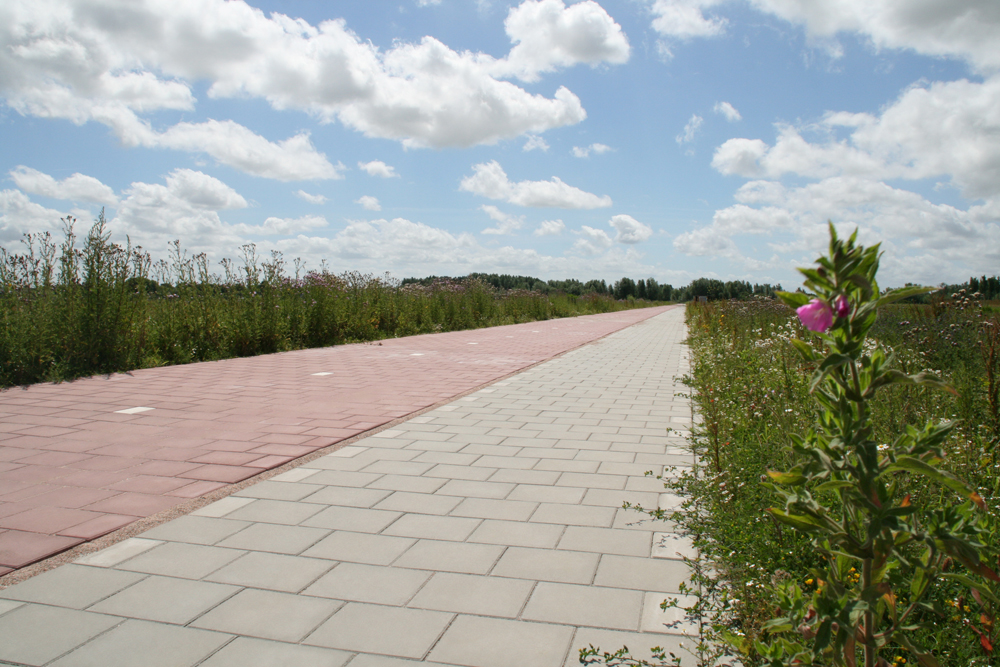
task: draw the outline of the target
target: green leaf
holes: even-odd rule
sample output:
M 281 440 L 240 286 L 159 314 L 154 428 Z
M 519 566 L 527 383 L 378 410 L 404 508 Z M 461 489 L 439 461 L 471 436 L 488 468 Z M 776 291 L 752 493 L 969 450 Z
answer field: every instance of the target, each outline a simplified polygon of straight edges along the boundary
M 776 508 L 768 508 L 766 511 L 770 513 L 776 520 L 803 532 L 814 533 L 823 531 L 826 527 L 822 522 L 812 517 L 797 514 L 793 515 Z
M 775 483 L 785 485 L 800 485 L 806 480 L 805 476 L 799 472 L 788 472 L 772 471 L 768 470 L 767 474 Z
M 787 292 L 779 291 L 776 294 L 785 304 L 794 309 L 805 305 L 813 298 L 801 292 Z
M 962 481 L 949 472 L 938 469 L 919 459 L 908 456 L 899 456 L 895 463 L 887 467 L 885 471 L 904 471 L 922 475 L 951 490 L 975 502 L 981 509 L 985 509 L 985 503 L 978 493 L 971 489 Z

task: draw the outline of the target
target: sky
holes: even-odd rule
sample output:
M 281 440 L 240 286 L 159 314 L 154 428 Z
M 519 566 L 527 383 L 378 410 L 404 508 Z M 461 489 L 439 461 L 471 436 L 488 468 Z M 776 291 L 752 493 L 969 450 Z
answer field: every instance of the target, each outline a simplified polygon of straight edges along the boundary
M 827 245 L 827 220 L 867 244 L 882 243 L 881 285 L 952 283 L 1000 271 L 1000 3 L 995 0 L 535 0 L 366 0 L 4 0 L 0 16 L 0 246 L 19 253 L 23 234 L 49 231 L 61 238 L 62 218 L 73 215 L 80 235 L 104 208 L 113 237 L 164 258 L 175 239 L 187 253 L 238 259 L 249 243 L 261 257 L 279 251 L 290 268 L 297 257 L 308 268 L 410 276 L 510 273 L 550 279 L 647 278 L 679 286 L 700 277 L 798 285 L 795 267 L 809 265 Z

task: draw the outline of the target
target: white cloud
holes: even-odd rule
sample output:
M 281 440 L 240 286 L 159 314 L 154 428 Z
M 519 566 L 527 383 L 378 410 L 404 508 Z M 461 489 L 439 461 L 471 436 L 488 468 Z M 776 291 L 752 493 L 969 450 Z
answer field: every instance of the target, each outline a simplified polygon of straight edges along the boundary
M 354 201 L 367 210 L 374 211 L 381 211 L 381 205 L 378 199 L 373 196 L 365 195 Z
M 683 132 L 675 137 L 676 142 L 679 144 L 689 143 L 694 139 L 697 132 L 700 128 L 703 122 L 703 118 L 697 115 L 692 115 L 692 116 L 684 127 Z
M 550 220 L 542 221 L 534 232 L 534 236 L 552 236 L 561 234 L 565 230 L 566 226 L 560 218 L 555 220 Z
M 883 263 L 888 280 L 897 282 L 922 281 L 933 284 L 945 280 L 965 280 L 969 273 L 991 273 L 1000 263 L 1000 202 L 994 200 L 962 210 L 948 205 L 934 204 L 918 194 L 866 178 L 836 176 L 803 186 L 788 188 L 775 181 L 750 181 L 737 191 L 736 198 L 739 203 L 716 212 L 710 225 L 678 236 L 673 243 L 676 249 L 688 255 L 740 257 L 732 237 L 744 234 L 760 235 L 772 239 L 770 246 L 775 252 L 800 258 L 823 250 L 827 241 L 826 222 L 829 218 L 846 230 L 860 229 L 862 241 L 868 244 L 882 242 L 886 255 Z
M 511 9 L 505 22 L 506 31 L 514 46 L 506 58 L 495 63 L 494 70 L 499 76 L 512 75 L 528 82 L 538 81 L 540 73 L 548 72 L 582 63 L 595 66 L 603 62 L 621 64 L 628 61 L 630 53 L 629 43 L 621 28 L 596 1 L 587 0 L 566 6 L 562 0 L 526 0 L 518 6 Z
M 47 208 L 31 201 L 29 197 L 19 190 L 5 189 L 0 192 L 0 244 L 6 244 L 20 239 L 24 233 L 32 233 L 58 230 L 60 223 L 60 219 L 65 217 L 67 213 Z
M 417 5 L 421 7 L 431 6 L 435 6 L 441 4 L 441 0 L 417 0 Z
M 758 139 L 737 138 L 728 140 L 716 150 L 712 164 L 720 173 L 773 178 L 791 174 L 813 178 L 826 178 L 840 175 L 880 179 L 921 179 L 946 176 L 968 197 L 1000 197 L 1000 80 L 999 76 L 979 83 L 962 80 L 910 88 L 878 116 L 866 114 L 828 113 L 816 126 L 803 128 L 779 124 L 776 143 L 772 147 Z M 802 134 L 817 129 L 823 137 L 817 142 L 810 142 Z M 836 131 L 846 129 L 851 134 L 845 139 L 836 139 Z
M 200 123 L 181 122 L 160 133 L 155 132 L 145 123 L 137 121 L 114 127 L 124 144 L 206 153 L 221 163 L 252 175 L 284 181 L 303 180 L 342 179 L 343 165 L 334 165 L 313 146 L 308 133 L 301 133 L 275 144 L 232 120 L 222 121 L 211 120 Z
M 310 203 L 318 205 L 324 204 L 328 201 L 327 197 L 321 194 L 316 194 L 316 195 L 308 193 L 300 189 L 294 193 L 296 196 Z
M 571 152 L 574 157 L 581 158 L 588 158 L 591 152 L 599 155 L 613 150 L 611 147 L 600 143 L 595 143 L 585 147 L 580 147 L 574 146 Z
M 751 0 L 758 9 L 772 13 L 792 23 L 803 25 L 811 35 L 821 38 L 832 38 L 842 32 L 856 32 L 868 37 L 876 48 L 913 49 L 919 53 L 936 56 L 949 56 L 961 58 L 983 71 L 1000 70 L 1000 51 L 997 47 L 997 35 L 1000 31 L 1000 6 L 993 0 L 950 0 L 946 2 L 896 2 L 892 0 L 837 0 L 829 2 L 815 2 L 811 0 Z
M 583 237 L 574 242 L 572 249 L 577 252 L 586 255 L 596 255 L 612 246 L 613 242 L 609 235 L 602 230 L 583 225 L 579 232 L 573 232 Z
M 399 177 L 394 168 L 379 160 L 374 160 L 367 163 L 358 162 L 358 167 L 370 175 L 383 178 L 388 178 Z
M 735 122 L 742 119 L 740 112 L 728 102 L 717 102 L 713 108 L 714 113 L 723 115 L 729 122 Z
M 457 52 L 429 36 L 416 43 L 399 43 L 383 52 L 348 29 L 343 20 L 326 21 L 317 26 L 278 13 L 266 14 L 244 3 L 209 0 L 148 1 L 113 10 L 91 0 L 71 4 L 57 0 L 11 0 L 0 11 L 0 92 L 12 108 L 26 115 L 65 118 L 80 124 L 94 119 L 120 130 L 130 117 L 160 109 L 192 110 L 194 102 L 190 81 L 208 81 L 210 98 L 259 97 L 278 110 L 299 109 L 327 123 L 336 120 L 369 136 L 400 140 L 405 146 L 466 147 L 577 123 L 587 117 L 577 96 L 561 86 L 552 98 L 532 94 L 498 76 L 510 74 L 528 77 L 577 63 L 623 62 L 628 48 L 619 27 L 592 1 L 565 7 L 557 0 L 529 1 L 511 12 L 512 58 L 498 60 L 484 53 Z M 214 141 L 210 131 L 204 134 L 215 158 L 227 164 L 225 144 L 243 136 Z M 191 127 L 165 138 L 190 147 Z M 523 20 L 536 11 L 542 23 L 534 27 Z M 323 174 L 296 178 L 333 178 L 328 163 Z M 553 33 L 538 32 L 543 25 Z
M 391 220 L 351 221 L 332 237 L 302 235 L 278 241 L 274 246 L 289 256 L 301 256 L 316 264 L 325 257 L 337 272 L 342 267 L 379 274 L 390 266 L 396 276 L 425 275 L 465 275 L 473 271 L 535 275 L 545 278 L 564 278 L 569 276 L 610 278 L 614 276 L 643 274 L 652 275 L 656 268 L 645 264 L 635 250 L 612 247 L 607 235 L 597 230 L 607 242 L 593 254 L 558 256 L 544 255 L 533 249 L 508 246 L 485 247 L 470 233 L 457 233 L 401 218 Z
M 738 256 L 738 250 L 733 240 L 713 227 L 709 226 L 680 234 L 673 241 L 674 248 L 681 253 L 691 256 Z
M 575 209 L 588 209 L 610 207 L 613 203 L 609 196 L 598 196 L 569 185 L 555 177 L 548 181 L 523 181 L 512 183 L 497 161 L 474 165 L 475 174 L 462 179 L 459 189 L 492 199 L 503 200 L 516 205 L 528 207 L 551 207 Z
M 525 153 L 537 149 L 547 152 L 551 146 L 541 137 L 536 135 L 528 135 L 522 149 Z
M 614 240 L 617 242 L 627 244 L 636 244 L 647 240 L 652 236 L 653 232 L 652 228 L 636 220 L 628 215 L 620 214 L 612 217 L 608 224 L 615 229 L 617 233 Z
M 482 231 L 483 234 L 500 235 L 512 234 L 516 230 L 521 229 L 524 223 L 524 216 L 514 216 L 500 211 L 497 207 L 490 205 L 484 205 L 480 207 L 490 218 L 498 223 L 496 227 L 487 228 Z
M 167 188 L 171 194 L 197 208 L 216 210 L 242 208 L 247 206 L 246 200 L 233 189 L 218 179 L 199 171 L 181 168 L 174 171 L 166 177 Z
M 711 37 L 720 35 L 724 33 L 726 25 L 725 19 L 712 17 L 706 18 L 702 9 L 718 4 L 720 0 L 655 0 L 651 9 L 655 17 L 651 25 L 657 32 L 666 37 L 682 39 L 688 39 L 698 37 Z
M 213 254 L 221 247 L 236 249 L 242 242 L 237 229 L 222 222 L 217 211 L 228 208 L 242 208 L 247 206 L 245 199 L 224 183 L 204 173 L 186 169 L 176 169 L 165 178 L 165 185 L 134 182 L 122 192 L 123 199 L 116 209 L 116 215 L 110 222 L 111 229 L 121 234 L 128 234 L 134 242 L 154 251 L 167 248 L 167 243 L 175 239 L 182 239 L 187 248 L 207 251 Z
M 292 235 L 311 230 L 328 227 L 328 221 L 322 216 L 314 216 L 308 215 L 297 218 L 288 218 L 268 217 L 264 222 L 261 230 L 268 234 L 285 235 Z
M 26 192 L 61 200 L 90 202 L 108 205 L 115 205 L 118 200 L 112 188 L 93 177 L 75 173 L 61 181 L 56 181 L 52 176 L 19 164 L 19 166 L 10 171 L 10 175 L 17 187 Z

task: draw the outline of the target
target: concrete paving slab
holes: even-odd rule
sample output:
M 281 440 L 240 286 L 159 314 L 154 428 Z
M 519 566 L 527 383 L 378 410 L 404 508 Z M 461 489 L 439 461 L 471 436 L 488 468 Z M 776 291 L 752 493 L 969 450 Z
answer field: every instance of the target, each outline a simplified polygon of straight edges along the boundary
M 431 576 L 430 572 L 394 567 L 385 567 L 352 563 L 342 563 L 310 585 L 303 593 L 307 595 L 350 601 L 399 606 L 406 604 Z
M 429 582 L 415 595 L 408 605 L 412 608 L 419 608 L 484 616 L 495 616 L 513 618 L 518 616 L 536 582 L 527 580 L 440 572 L 433 575 Z
M 559 664 L 563 661 L 572 636 L 572 628 L 564 625 L 519 622 L 501 619 L 462 615 L 458 617 L 431 652 L 429 659 L 435 662 L 447 662 L 474 667 L 508 667 L 513 664 L 522 667 L 548 667 Z
M 238 592 L 241 588 L 222 584 L 158 576 L 150 576 L 91 606 L 90 610 L 106 614 L 180 625 L 184 625 Z
M 335 566 L 331 561 L 272 553 L 253 551 L 208 575 L 205 580 L 251 588 L 256 588 L 288 592 L 299 592 Z
M 421 659 L 436 642 L 453 618 L 453 614 L 434 611 L 357 603 L 349 603 L 314 632 L 302 643 L 307 644 L 360 652 Z
M 127 620 L 119 626 L 84 645 L 53 663 L 52 667 L 134 667 L 138 656 L 144 667 L 192 667 L 232 638 L 228 635 L 165 624 L 136 620 Z
M 72 564 L 68 564 L 28 580 L 21 585 L 0 591 L 0 598 L 24 601 L 76 609 L 83 609 L 141 580 L 143 575 L 135 573 Z
M 199 665 L 199 667 L 343 667 L 353 656 L 350 652 L 246 637 L 238 637 Z
M 192 579 L 200 579 L 246 553 L 235 549 L 179 543 L 164 543 L 120 564 L 120 569 L 151 574 Z
M 581 584 L 589 584 L 593 582 L 600 558 L 599 554 L 548 549 L 540 549 L 516 547 L 508 547 L 492 572 L 492 575 L 542 581 Z
M 195 627 L 238 635 L 289 642 L 299 642 L 340 608 L 344 604 L 338 601 L 264 590 L 245 589 L 191 623 L 191 627 Z
M 501 546 L 495 545 L 429 540 L 420 540 L 398 559 L 394 564 L 400 567 L 429 570 L 476 574 L 486 574 L 491 570 L 505 549 Z
M 27 665 L 36 666 L 45 664 L 122 622 L 120 618 L 95 613 L 35 604 L 25 604 L 0 617 L 0 660 Z

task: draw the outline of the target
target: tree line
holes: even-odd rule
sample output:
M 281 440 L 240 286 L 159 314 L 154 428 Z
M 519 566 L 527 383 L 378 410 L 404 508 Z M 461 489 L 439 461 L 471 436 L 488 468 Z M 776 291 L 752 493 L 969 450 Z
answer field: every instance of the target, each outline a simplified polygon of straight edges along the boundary
M 749 299 L 756 296 L 774 298 L 775 292 L 781 290 L 781 285 L 759 284 L 743 281 L 723 281 L 715 279 L 700 278 L 683 287 L 674 287 L 669 284 L 661 284 L 652 277 L 636 280 L 625 276 L 609 285 L 604 279 L 584 282 L 576 279 L 556 280 L 544 280 L 529 276 L 501 274 L 472 273 L 464 277 L 432 276 L 421 278 L 407 278 L 402 281 L 403 285 L 415 283 L 428 286 L 440 281 L 476 280 L 499 290 L 523 290 L 544 293 L 564 293 L 580 296 L 591 294 L 609 295 L 621 300 L 634 299 L 639 300 L 684 302 L 703 297 L 709 300 Z

